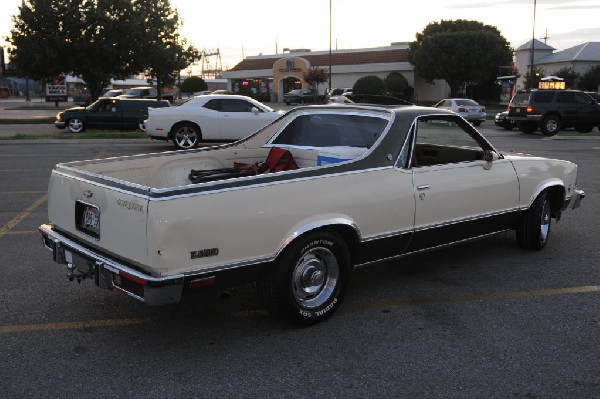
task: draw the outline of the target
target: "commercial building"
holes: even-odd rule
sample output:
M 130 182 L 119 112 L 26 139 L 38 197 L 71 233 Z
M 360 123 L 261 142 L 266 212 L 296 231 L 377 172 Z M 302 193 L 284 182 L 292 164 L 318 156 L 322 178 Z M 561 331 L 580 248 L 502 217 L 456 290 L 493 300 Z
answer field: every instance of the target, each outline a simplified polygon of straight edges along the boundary
M 414 90 L 415 101 L 434 101 L 447 96 L 450 92 L 448 85 L 443 81 L 427 82 L 415 75 L 414 67 L 409 61 L 409 43 L 402 42 L 383 47 L 360 49 L 324 51 L 313 51 L 306 49 L 284 50 L 282 54 L 251 56 L 247 57 L 231 69 L 223 73 L 223 77 L 228 80 L 228 90 L 234 92 L 253 96 L 266 101 L 281 102 L 284 94 L 294 89 L 308 89 L 309 85 L 303 80 L 303 75 L 311 66 L 328 69 L 331 64 L 331 87 L 352 87 L 359 78 L 369 75 L 374 75 L 384 79 L 390 72 L 400 72 Z M 322 95 L 329 84 L 320 84 L 318 90 Z

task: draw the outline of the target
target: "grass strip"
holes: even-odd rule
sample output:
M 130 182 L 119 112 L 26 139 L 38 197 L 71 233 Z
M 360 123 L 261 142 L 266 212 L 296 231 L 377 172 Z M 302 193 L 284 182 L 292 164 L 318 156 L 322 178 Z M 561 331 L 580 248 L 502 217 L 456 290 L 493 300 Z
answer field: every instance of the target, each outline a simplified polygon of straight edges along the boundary
M 81 140 L 90 139 L 135 139 L 148 138 L 148 136 L 145 132 L 129 131 L 87 131 L 79 134 L 70 133 L 48 134 L 17 134 L 5 137 L 0 137 L 0 140 L 29 140 L 52 139 L 58 140 L 71 139 L 83 139 Z

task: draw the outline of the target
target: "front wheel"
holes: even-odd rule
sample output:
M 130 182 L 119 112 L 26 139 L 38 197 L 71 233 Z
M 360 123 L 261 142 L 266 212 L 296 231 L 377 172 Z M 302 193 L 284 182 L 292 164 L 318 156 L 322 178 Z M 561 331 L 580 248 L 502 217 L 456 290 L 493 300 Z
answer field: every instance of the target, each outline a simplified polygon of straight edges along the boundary
M 546 190 L 536 198 L 529 209 L 524 216 L 517 229 L 517 243 L 523 248 L 537 250 L 544 248 L 547 243 L 550 234 L 551 222 L 551 207 Z
M 548 136 L 552 136 L 556 134 L 560 131 L 561 127 L 561 121 L 559 117 L 554 115 L 550 115 L 545 118 L 544 119 L 541 126 L 541 132 Z
M 79 133 L 83 131 L 84 129 L 84 124 L 82 120 L 78 118 L 73 118 L 68 121 L 67 126 L 68 126 L 68 130 L 73 133 Z
M 350 257 L 347 245 L 336 233 L 321 231 L 308 234 L 295 240 L 283 253 L 274 265 L 272 270 L 257 281 L 257 291 L 262 302 L 270 313 L 288 320 L 296 324 L 307 325 L 319 322 L 331 316 L 340 305 L 345 295 L 348 285 L 350 273 Z
M 174 129 L 173 136 L 173 142 L 176 148 L 181 149 L 191 149 L 197 147 L 200 140 L 200 131 L 198 127 L 190 123 L 185 123 L 177 125 Z

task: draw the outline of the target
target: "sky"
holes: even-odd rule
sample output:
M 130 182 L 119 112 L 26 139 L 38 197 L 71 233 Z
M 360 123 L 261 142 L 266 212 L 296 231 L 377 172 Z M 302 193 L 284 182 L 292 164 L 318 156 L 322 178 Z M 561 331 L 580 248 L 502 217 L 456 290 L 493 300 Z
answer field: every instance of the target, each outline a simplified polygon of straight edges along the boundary
M 393 42 L 409 42 L 431 22 L 461 19 L 474 20 L 496 27 L 514 49 L 532 39 L 534 32 L 534 0 L 422 0 L 418 1 L 386 0 L 304 0 L 296 1 L 274 0 L 221 0 L 217 1 L 195 0 L 171 0 L 172 7 L 177 9 L 184 22 L 179 32 L 200 50 L 219 50 L 223 69 L 232 68 L 245 57 L 281 53 L 284 48 L 323 51 L 329 50 L 330 10 L 331 4 L 331 49 L 355 49 L 387 46 Z M 562 50 L 590 41 L 600 42 L 600 0 L 536 0 L 535 15 L 535 37 L 558 50 Z M 9 34 L 12 24 L 11 16 L 17 14 L 21 0 L 0 0 L 0 45 L 6 45 L 5 38 Z M 211 57 L 207 60 L 215 65 L 217 57 Z

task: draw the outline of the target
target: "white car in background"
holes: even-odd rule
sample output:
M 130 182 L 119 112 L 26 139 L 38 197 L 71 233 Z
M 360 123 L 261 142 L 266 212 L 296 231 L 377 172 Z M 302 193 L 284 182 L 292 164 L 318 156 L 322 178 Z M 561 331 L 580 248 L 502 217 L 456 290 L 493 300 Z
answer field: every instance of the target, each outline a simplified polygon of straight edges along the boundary
M 282 115 L 282 112 L 277 112 L 265 105 L 249 97 L 237 95 L 204 95 L 195 97 L 177 107 L 169 107 L 170 112 L 164 112 L 160 109 L 150 109 L 148 117 L 144 122 L 144 129 L 150 138 L 167 141 L 171 139 L 177 149 L 188 149 L 197 147 L 198 143 L 203 140 L 222 140 L 227 141 L 241 139 L 257 131 Z
M 478 126 L 486 120 L 486 108 L 475 101 L 471 99 L 457 98 L 450 99 L 444 99 L 438 102 L 434 107 L 444 109 L 450 110 L 458 114 L 475 126 Z

